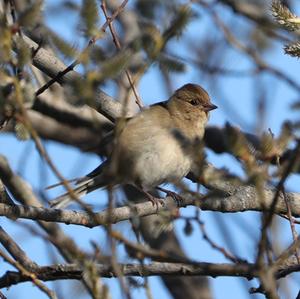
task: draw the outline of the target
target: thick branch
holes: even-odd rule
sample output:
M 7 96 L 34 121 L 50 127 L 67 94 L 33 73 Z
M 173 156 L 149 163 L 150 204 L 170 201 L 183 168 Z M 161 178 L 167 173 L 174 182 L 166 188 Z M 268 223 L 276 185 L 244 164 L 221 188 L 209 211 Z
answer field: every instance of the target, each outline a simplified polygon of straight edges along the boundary
M 4 248 L 8 251 L 13 258 L 17 261 L 25 268 L 30 271 L 35 269 L 38 267 L 36 263 L 31 260 L 26 254 L 12 238 L 8 235 L 4 229 L 0 226 L 0 242 Z
M 65 211 L 41 208 L 36 207 L 12 206 L 5 204 L 0 204 L 0 214 L 6 216 L 16 218 L 27 218 L 39 220 L 61 222 L 71 224 L 82 225 L 90 227 L 127 220 L 133 217 L 140 217 L 155 214 L 160 211 L 174 207 L 174 201 L 170 198 L 166 198 L 164 206 L 160 205 L 159 207 L 154 206 L 149 202 L 139 204 L 129 207 L 116 208 L 109 217 L 106 211 L 91 215 L 83 212 Z M 269 189 L 265 189 L 265 202 L 261 204 L 256 189 L 252 186 L 235 186 L 233 181 L 226 184 L 218 184 L 218 180 L 216 176 L 212 181 L 218 185 L 222 185 L 221 190 L 225 191 L 227 195 L 213 194 L 203 198 L 197 194 L 193 197 L 189 195 L 184 195 L 185 199 L 179 203 L 180 208 L 189 205 L 196 205 L 204 210 L 224 212 L 261 211 L 263 206 L 267 208 L 271 206 L 275 192 Z M 34 194 L 21 178 L 13 173 L 4 157 L 0 155 L 0 178 L 17 200 L 23 203 L 38 202 Z M 290 203 L 291 211 L 294 216 L 300 216 L 300 195 L 296 193 L 287 193 L 286 195 Z M 286 213 L 286 205 L 283 197 L 280 193 L 274 212 L 279 214 Z M 204 169 L 203 177 L 212 175 L 212 167 L 208 167 Z
M 252 279 L 259 276 L 259 271 L 257 271 L 254 264 L 226 264 L 204 263 L 189 264 L 179 263 L 170 263 L 156 262 L 147 265 L 135 264 L 119 264 L 119 269 L 124 276 L 135 276 L 142 277 L 168 275 L 167 276 L 210 276 L 215 278 L 220 276 L 241 277 Z M 84 274 L 84 270 L 79 264 L 57 264 L 48 266 L 40 267 L 35 273 L 38 279 L 45 281 L 50 281 L 64 279 L 81 279 Z M 0 279 L 0 288 L 8 287 L 21 282 L 31 281 L 31 278 L 14 271 L 7 271 Z M 102 264 L 99 264 L 95 266 L 99 276 L 109 278 L 117 276 L 111 266 Z M 277 279 L 281 278 L 291 273 L 299 271 L 300 265 L 294 265 L 284 269 L 280 269 L 275 275 Z
M 22 218 L 36 220 L 40 220 L 52 222 L 59 222 L 67 224 L 82 225 L 82 226 L 93 227 L 110 223 L 116 223 L 122 221 L 131 219 L 135 217 L 141 217 L 156 214 L 162 211 L 174 208 L 174 200 L 170 197 L 166 197 L 164 205 L 153 206 L 151 202 L 138 203 L 138 204 L 116 208 L 110 213 L 106 210 L 95 214 L 78 211 L 64 210 L 27 206 L 0 204 L 0 215 L 12 218 Z M 195 205 L 203 210 L 216 211 L 227 213 L 250 211 L 262 211 L 262 205 L 254 187 L 250 186 L 241 186 L 236 188 L 234 194 L 227 196 L 212 195 L 208 197 L 196 199 L 191 196 L 186 196 L 182 201 L 178 203 L 180 207 L 185 207 L 189 205 Z M 289 199 L 293 215 L 297 217 L 300 216 L 300 195 L 296 193 L 287 193 L 286 195 Z M 281 195 L 274 211 L 278 214 L 286 214 L 286 205 L 283 196 Z M 273 191 L 265 189 L 265 196 L 266 202 L 263 204 L 267 207 L 271 206 L 274 195 Z
M 55 78 L 60 72 L 64 71 L 67 67 L 66 65 L 50 52 L 44 49 L 28 37 L 24 35 L 24 40 L 34 53 L 32 61 L 35 66 L 50 77 Z M 122 107 L 120 103 L 116 101 L 104 92 L 99 90 L 95 100 L 95 109 L 101 113 L 109 119 L 113 121 L 120 116 L 122 111 Z M 81 75 L 75 71 L 70 71 L 57 81 L 61 84 L 71 84 L 77 80 L 81 79 Z
M 191 265 L 180 263 L 160 263 L 156 262 L 148 265 L 132 264 L 120 264 L 119 268 L 124 276 L 138 276 L 142 277 L 149 276 L 170 275 L 189 276 L 210 276 L 214 277 L 221 276 L 229 276 L 244 277 L 248 279 L 251 279 L 256 276 L 253 265 L 249 264 L 224 264 L 202 263 Z M 54 265 L 42 267 L 36 272 L 37 278 L 44 281 L 63 279 L 81 279 L 83 274 L 83 269 L 78 265 L 74 264 L 64 265 L 60 264 L 58 265 Z M 0 288 L 7 287 L 22 282 L 28 281 L 31 279 L 18 272 L 9 271 L 0 278 Z M 111 278 L 116 276 L 111 266 L 100 264 L 96 266 L 99 276 Z
M 35 205 L 37 205 L 38 202 L 41 207 L 41 205 L 36 197 L 34 193 L 27 183 L 20 177 L 14 174 L 8 163 L 8 162 L 4 156 L 0 155 L 0 178 L 8 190 L 13 194 L 15 198 L 17 198 L 19 202 L 24 203 Z

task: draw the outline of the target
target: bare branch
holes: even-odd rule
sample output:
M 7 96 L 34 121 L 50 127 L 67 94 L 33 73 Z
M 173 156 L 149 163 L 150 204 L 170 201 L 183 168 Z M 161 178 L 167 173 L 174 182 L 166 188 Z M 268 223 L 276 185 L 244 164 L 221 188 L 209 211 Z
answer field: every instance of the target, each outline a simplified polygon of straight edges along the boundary
M 0 242 L 4 248 L 8 251 L 13 258 L 17 261 L 25 268 L 30 271 L 35 270 L 38 266 L 35 262 L 31 261 L 29 257 L 26 254 L 12 238 L 8 235 L 4 229 L 0 226 Z
M 167 275 L 176 276 L 210 276 L 215 278 L 220 276 L 243 277 L 247 279 L 252 279 L 259 276 L 254 264 L 226 264 L 204 263 L 196 263 L 191 265 L 182 263 L 166 263 L 157 262 L 146 265 L 134 264 L 118 264 L 123 276 L 136 276 L 141 277 Z M 81 279 L 83 272 L 82 267 L 76 264 L 56 264 L 54 265 L 40 267 L 35 274 L 38 279 L 45 281 L 50 281 L 64 279 Z M 30 278 L 21 274 L 20 272 L 8 271 L 0 279 L 0 288 L 7 287 L 22 282 L 30 281 Z M 116 276 L 111 266 L 103 264 L 97 264 L 96 268 L 99 276 L 111 278 Z M 289 274 L 300 270 L 300 265 L 295 265 L 281 270 L 276 275 L 277 279 L 281 278 Z
M 36 43 L 28 37 L 24 35 L 24 40 L 27 45 L 33 50 L 31 51 L 36 51 L 32 59 L 33 65 L 52 78 L 56 78 L 57 74 L 65 70 L 67 66 L 50 52 L 41 47 Z M 103 91 L 99 91 L 95 100 L 95 109 L 101 113 L 109 119 L 113 121 L 122 114 L 122 107 L 120 103 L 116 101 L 105 93 Z M 80 74 L 72 70 L 67 73 L 61 78 L 58 81 L 58 83 L 63 84 L 71 84 L 77 80 L 81 78 Z
M 93 214 L 79 211 L 64 210 L 27 206 L 0 204 L 0 215 L 13 218 L 22 218 L 36 220 L 40 220 L 52 222 L 56 222 L 93 227 L 110 223 L 115 223 L 126 220 L 129 220 L 134 217 L 142 217 L 156 214 L 166 210 L 169 211 L 174 208 L 174 200 L 170 197 L 166 197 L 164 205 L 154 206 L 149 201 L 133 205 L 115 208 L 109 216 L 108 210 Z M 262 204 L 257 195 L 256 187 L 250 186 L 241 186 L 236 188 L 235 193 L 229 196 L 213 195 L 206 197 L 199 198 L 188 195 L 184 196 L 182 201 L 179 203 L 179 207 L 185 207 L 189 205 L 195 205 L 203 210 L 223 212 L 224 213 L 230 213 L 250 211 L 261 211 L 271 207 L 275 192 L 265 188 L 265 209 Z M 300 194 L 290 192 L 286 194 L 291 206 L 291 212 L 296 217 L 300 217 Z M 283 195 L 280 193 L 274 212 L 278 214 L 286 214 L 287 210 Z
M 256 276 L 253 265 L 249 264 L 224 264 L 202 263 L 198 263 L 194 265 L 190 265 L 181 263 L 162 263 L 156 262 L 148 265 L 132 264 L 119 264 L 119 268 L 124 276 L 137 276 L 142 277 L 146 276 L 169 275 L 201 276 L 202 275 L 215 277 L 220 276 L 229 276 L 244 277 L 248 279 L 251 279 Z M 63 279 L 81 279 L 83 272 L 82 268 L 78 265 L 73 265 L 71 264 L 67 265 L 57 264 L 59 265 L 54 265 L 42 267 L 36 273 L 37 278 L 45 281 Z M 0 278 L 0 288 L 9 286 L 21 282 L 29 281 L 28 277 L 24 276 L 20 273 L 11 271 L 8 271 L 5 275 Z M 111 266 L 99 264 L 96 265 L 99 277 L 114 277 L 116 276 Z

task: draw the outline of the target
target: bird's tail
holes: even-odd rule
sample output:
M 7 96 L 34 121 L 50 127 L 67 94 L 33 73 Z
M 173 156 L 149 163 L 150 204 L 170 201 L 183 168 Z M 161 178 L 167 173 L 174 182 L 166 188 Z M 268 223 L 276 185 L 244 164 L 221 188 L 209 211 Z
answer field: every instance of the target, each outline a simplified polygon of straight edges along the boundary
M 104 175 L 103 170 L 104 163 L 98 167 L 90 173 L 84 177 L 76 179 L 75 186 L 72 190 L 72 195 L 71 192 L 67 192 L 59 196 L 50 202 L 50 207 L 55 208 L 64 208 L 68 205 L 73 201 L 74 201 L 74 197 L 79 198 L 97 189 L 102 188 L 108 185 L 109 179 Z M 48 187 L 48 189 L 56 186 L 63 185 L 63 183 L 59 183 Z M 70 180 L 69 182 L 73 182 L 74 180 Z

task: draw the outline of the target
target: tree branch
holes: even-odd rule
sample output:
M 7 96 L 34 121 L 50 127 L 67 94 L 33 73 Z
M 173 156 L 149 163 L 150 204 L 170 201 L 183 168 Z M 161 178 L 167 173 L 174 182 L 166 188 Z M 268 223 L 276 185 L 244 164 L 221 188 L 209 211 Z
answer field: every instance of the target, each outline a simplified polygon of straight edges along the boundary
M 156 262 L 148 265 L 132 264 L 118 264 L 123 276 L 137 276 L 141 277 L 150 276 L 168 275 L 201 276 L 210 276 L 214 277 L 221 276 L 227 276 L 246 277 L 247 279 L 251 279 L 256 276 L 253 265 L 249 264 L 224 264 L 202 263 L 198 263 L 194 265 L 190 265 L 181 263 L 162 263 Z M 74 264 L 63 265 L 62 263 L 57 265 L 54 265 L 42 267 L 35 273 L 38 279 L 45 281 L 64 279 L 81 279 L 83 274 L 83 270 L 81 266 Z M 18 272 L 12 271 L 7 271 L 0 279 L 0 288 L 7 287 L 22 282 L 28 281 L 31 279 Z M 111 278 L 116 276 L 111 266 L 107 265 L 99 264 L 95 266 L 99 276 Z
M 128 206 L 119 207 L 114 209 L 110 213 L 106 210 L 96 213 L 88 213 L 80 211 L 64 210 L 46 208 L 38 207 L 17 205 L 13 206 L 6 204 L 0 203 L 0 215 L 10 218 L 22 218 L 36 220 L 41 220 L 51 222 L 56 222 L 92 227 L 129 220 L 135 217 L 142 217 L 156 214 L 167 210 L 169 211 L 175 207 L 174 201 L 171 197 L 167 197 L 164 202 L 164 205 L 154 206 L 149 201 Z M 212 194 L 206 197 L 185 195 L 182 201 L 178 203 L 178 207 L 185 207 L 189 205 L 194 205 L 203 210 L 223 212 L 224 213 L 231 213 L 249 211 L 261 211 L 270 207 L 274 196 L 274 191 L 265 188 L 265 201 L 263 206 L 260 201 L 255 187 L 249 186 L 241 186 L 236 188 L 234 194 L 228 196 L 214 195 Z M 286 194 L 291 204 L 291 209 L 293 216 L 300 217 L 300 195 L 296 193 L 288 193 Z M 284 214 L 287 212 L 285 202 L 282 194 L 280 194 L 275 210 L 276 214 Z
M 33 65 L 46 74 L 51 78 L 55 78 L 59 73 L 64 71 L 67 67 L 64 63 L 51 53 L 45 49 L 41 47 L 36 43 L 25 35 L 23 37 L 25 42 L 28 46 L 34 53 L 32 60 Z M 99 90 L 96 97 L 94 104 L 97 111 L 101 113 L 110 120 L 113 121 L 122 114 L 122 105 L 109 96 L 103 91 Z M 75 71 L 72 70 L 67 73 L 61 78 L 58 81 L 58 83 L 63 84 L 71 84 L 81 79 L 81 75 Z
M 35 262 L 33 262 L 19 246 L 6 232 L 0 225 L 0 242 L 4 248 L 8 251 L 13 258 L 17 261 L 25 268 L 30 271 L 34 271 L 38 266 Z
M 155 262 L 147 265 L 133 264 L 119 264 L 119 268 L 123 276 L 133 276 L 144 277 L 165 275 L 178 276 L 210 276 L 215 278 L 220 276 L 241 277 L 248 279 L 252 279 L 258 277 L 259 273 L 256 269 L 254 264 L 226 264 L 204 263 L 187 264 L 181 263 L 171 263 Z M 56 264 L 54 265 L 40 267 L 35 273 L 37 278 L 44 281 L 50 281 L 64 279 L 81 279 L 84 274 L 84 270 L 79 264 Z M 12 285 L 32 280 L 31 278 L 19 272 L 13 271 L 7 271 L 0 279 L 0 288 L 8 287 Z M 101 264 L 97 264 L 96 269 L 99 276 L 109 278 L 117 276 L 110 265 Z M 292 273 L 300 270 L 300 265 L 294 265 L 278 271 L 275 275 L 277 279 L 284 277 Z

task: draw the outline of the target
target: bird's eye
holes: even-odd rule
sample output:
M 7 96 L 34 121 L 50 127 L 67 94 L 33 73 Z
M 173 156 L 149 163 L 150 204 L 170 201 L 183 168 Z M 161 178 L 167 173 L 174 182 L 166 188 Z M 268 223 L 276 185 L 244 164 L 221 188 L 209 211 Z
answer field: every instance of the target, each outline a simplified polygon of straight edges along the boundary
M 194 99 L 190 101 L 190 104 L 194 106 L 198 105 L 198 101 L 195 99 Z

